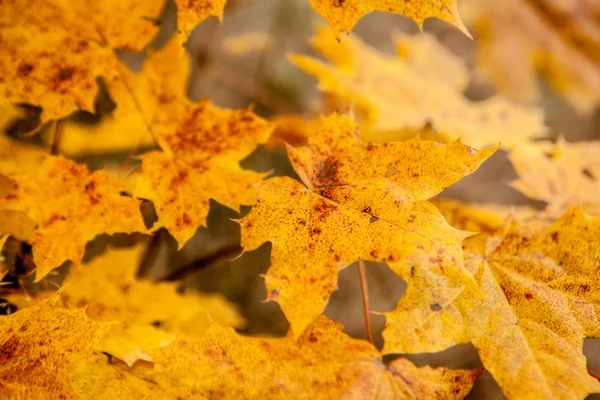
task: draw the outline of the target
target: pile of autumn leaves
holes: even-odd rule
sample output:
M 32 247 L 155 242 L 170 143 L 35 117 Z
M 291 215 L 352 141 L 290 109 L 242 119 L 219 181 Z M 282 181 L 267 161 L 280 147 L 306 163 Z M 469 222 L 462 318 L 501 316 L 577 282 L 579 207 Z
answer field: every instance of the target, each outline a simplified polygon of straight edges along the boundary
M 600 389 L 598 381 L 589 376 L 582 350 L 583 338 L 600 336 L 600 219 L 590 216 L 598 211 L 600 165 L 595 157 L 600 146 L 532 141 L 545 133 L 541 112 L 497 97 L 475 104 L 461 95 L 470 77 L 465 66 L 428 35 L 397 36 L 398 56 L 382 55 L 353 37 L 340 41 L 328 30 L 320 29 L 313 45 L 333 64 L 293 55 L 293 63 L 319 79 L 321 88 L 342 103 L 355 102 L 355 117 L 335 113 L 310 121 L 292 122 L 299 146 L 284 145 L 300 181 L 242 169 L 238 163 L 268 139 L 289 135 L 280 129 L 288 121 L 268 122 L 248 110 L 233 111 L 217 108 L 208 101 L 193 103 L 185 95 L 189 63 L 179 43 L 197 20 L 188 16 L 193 10 L 180 7 L 180 35 L 158 52 L 150 52 L 139 75 L 112 59 L 111 47 L 138 47 L 155 29 L 135 17 L 156 14 L 123 0 L 120 24 L 130 17 L 134 35 L 122 37 L 121 31 L 106 29 L 95 39 L 78 41 L 55 26 L 73 26 L 67 15 L 51 28 L 27 10 L 26 0 L 3 6 L 33 31 L 2 27 L 2 51 L 15 51 L 13 74 L 14 87 L 1 86 L 6 103 L 29 102 L 43 107 L 43 121 L 63 117 L 75 109 L 91 109 L 89 81 L 100 74 L 117 110 L 102 123 L 105 134 L 126 133 L 132 146 L 154 140 L 159 149 L 140 154 L 141 167 L 128 176 L 101 170 L 90 173 L 84 165 L 2 138 L 0 194 L 1 231 L 32 245 L 38 282 L 68 259 L 73 263 L 60 291 L 8 298 L 20 311 L 0 319 L 0 392 L 3 398 L 43 397 L 49 393 L 66 398 L 424 398 L 464 398 L 482 371 L 418 367 L 401 358 L 384 365 L 383 355 L 440 351 L 457 344 L 473 342 L 483 363 L 508 398 L 581 398 Z M 242 204 L 254 206 L 240 221 L 244 251 L 272 242 L 271 266 L 265 278 L 269 301 L 277 301 L 292 327 L 285 339 L 263 339 L 240 336 L 232 329 L 245 323 L 235 309 L 221 297 L 178 292 L 175 284 L 143 282 L 135 278 L 142 248 L 114 249 L 81 266 L 85 245 L 99 234 L 151 232 L 164 227 L 183 246 L 206 221 L 211 198 L 237 211 Z M 386 263 L 410 285 L 395 310 L 387 313 L 384 350 L 347 336 L 321 313 L 337 283 L 338 271 L 359 259 Z M 477 168 L 496 151 L 500 141 L 521 176 L 514 186 L 529 196 L 549 203 L 545 211 L 470 208 L 450 202 L 427 201 Z M 39 29 L 44 40 L 62 42 L 72 58 L 58 59 L 42 52 L 47 43 L 26 54 L 21 48 Z M 435 14 L 425 0 L 400 11 L 420 21 Z M 139 211 L 141 199 L 151 200 L 159 218 L 148 230 Z M 414 135 L 428 125 L 427 140 Z M 68 144 L 73 133 L 66 128 L 62 140 Z M 444 18 L 458 24 L 455 12 Z M 74 5 L 73 15 L 85 12 Z

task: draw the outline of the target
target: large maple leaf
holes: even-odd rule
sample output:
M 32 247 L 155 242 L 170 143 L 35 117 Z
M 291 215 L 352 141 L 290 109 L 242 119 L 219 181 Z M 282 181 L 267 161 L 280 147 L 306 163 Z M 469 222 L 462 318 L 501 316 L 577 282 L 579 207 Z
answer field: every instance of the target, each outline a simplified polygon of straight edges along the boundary
M 176 41 L 172 40 L 163 49 L 149 56 L 140 75 L 122 69 L 119 79 L 108 82 L 108 88 L 120 109 L 120 118 L 127 122 L 133 119 L 139 121 L 139 135 L 149 130 L 162 150 L 145 153 L 140 156 L 142 165 L 136 176 L 134 195 L 153 201 L 158 215 L 158 221 L 153 228 L 165 227 L 176 239 L 180 247 L 191 237 L 199 226 L 204 226 L 209 209 L 209 200 L 213 199 L 237 211 L 241 204 L 252 204 L 256 196 L 252 188 L 253 184 L 261 180 L 265 174 L 242 169 L 238 163 L 253 151 L 258 143 L 266 142 L 275 126 L 259 117 L 249 109 L 233 111 L 215 107 L 207 99 L 195 104 L 185 96 L 185 84 L 188 76 L 189 58 L 180 56 Z
M 117 58 L 112 49 L 116 48 L 140 51 L 159 29 L 150 19 L 157 17 L 162 8 L 164 0 L 142 1 L 138 0 L 89 2 L 56 0 L 10 0 L 0 2 L 0 103 L 29 103 L 43 108 L 42 121 L 63 117 L 78 109 L 94 112 L 93 103 L 98 90 L 96 80 L 99 76 L 110 78 L 116 75 Z
M 539 102 L 541 95 L 538 86 L 538 73 L 542 76 L 579 111 L 591 112 L 600 100 L 600 92 L 596 89 L 600 84 L 600 42 L 598 38 L 598 24 L 595 17 L 600 11 L 600 2 L 585 0 L 558 1 L 554 0 L 507 0 L 503 1 L 489 0 L 462 0 L 461 12 L 466 22 L 473 28 L 478 41 L 477 56 L 480 69 L 496 86 L 499 90 L 511 99 L 530 103 Z
M 54 296 L 30 308 L 0 318 L 0 397 L 8 399 L 54 398 L 71 399 L 78 398 L 70 385 L 70 377 L 77 364 L 91 356 L 96 343 L 112 324 L 95 322 L 87 317 L 84 310 L 65 310 L 54 305 L 58 297 Z
M 415 139 L 405 142 L 374 144 L 361 141 L 354 122 L 348 117 L 334 115 L 321 120 L 319 130 L 310 138 L 308 147 L 288 148 L 288 155 L 303 184 L 286 176 L 270 179 L 258 185 L 259 199 L 249 214 L 240 221 L 242 229 L 242 245 L 245 250 L 251 250 L 268 241 L 272 243 L 272 265 L 265 278 L 269 299 L 278 301 L 297 336 L 321 313 L 330 295 L 336 288 L 338 270 L 359 259 L 390 262 L 411 259 L 430 264 L 432 269 L 443 275 L 463 275 L 460 243 L 469 234 L 451 228 L 433 205 L 424 201 L 476 169 L 495 149 L 477 151 L 458 142 L 447 145 Z
M 290 335 L 281 339 L 250 338 L 239 335 L 232 329 L 215 325 L 198 340 L 178 339 L 170 345 L 153 353 L 154 367 L 144 371 L 119 368 L 123 376 L 117 377 L 104 359 L 93 359 L 82 372 L 75 375 L 74 382 L 77 391 L 89 398 L 105 391 L 118 392 L 118 388 L 142 397 L 154 387 L 158 394 L 166 388 L 174 388 L 179 392 L 188 389 L 183 397 L 230 398 L 307 398 L 319 399 L 342 398 L 371 399 L 408 398 L 427 399 L 462 399 L 469 391 L 480 370 L 451 370 L 443 368 L 417 367 L 403 358 L 384 364 L 378 351 L 368 342 L 350 338 L 341 331 L 341 326 L 322 317 L 311 325 L 297 341 Z
M 589 393 L 600 391 L 600 383 L 588 374 L 582 349 L 584 337 L 600 337 L 600 269 L 600 218 L 591 218 L 578 209 L 572 209 L 552 224 L 537 223 L 525 225 L 511 221 L 496 234 L 488 238 L 486 250 L 467 245 L 465 252 L 465 264 L 475 277 L 481 290 L 476 293 L 463 286 L 449 285 L 423 269 L 412 269 L 410 287 L 396 310 L 385 314 L 387 318 L 384 353 L 403 353 L 438 351 L 452 345 L 471 341 L 477 350 L 484 366 L 492 375 L 508 398 L 547 399 L 582 399 Z
M 21 211 L 37 224 L 30 240 L 36 265 L 36 280 L 40 280 L 68 259 L 79 264 L 85 250 L 86 243 L 101 234 L 142 232 L 146 230 L 139 209 L 140 201 L 120 194 L 126 189 L 125 182 L 115 177 L 109 176 L 102 170 L 90 174 L 86 166 L 74 162 L 61 157 L 47 156 L 37 172 L 7 175 L 14 187 L 0 197 L 0 211 Z
M 461 137 L 467 144 L 478 147 L 495 144 L 501 142 L 506 147 L 513 147 L 532 137 L 544 134 L 545 130 L 542 111 L 511 103 L 503 98 L 498 96 L 479 102 L 470 101 L 463 95 L 469 80 L 468 70 L 461 60 L 446 49 L 432 36 L 423 34 L 414 36 L 400 35 L 396 37 L 398 56 L 383 54 L 354 37 L 343 37 L 340 44 L 329 30 L 320 27 L 312 45 L 333 63 L 325 63 L 308 56 L 292 55 L 292 61 L 303 70 L 319 79 L 321 90 L 348 102 L 356 102 L 360 112 L 366 115 L 365 128 L 373 132 L 368 137 L 374 141 L 395 140 L 406 136 L 406 130 L 413 132 L 420 130 L 430 123 L 436 131 L 451 140 Z

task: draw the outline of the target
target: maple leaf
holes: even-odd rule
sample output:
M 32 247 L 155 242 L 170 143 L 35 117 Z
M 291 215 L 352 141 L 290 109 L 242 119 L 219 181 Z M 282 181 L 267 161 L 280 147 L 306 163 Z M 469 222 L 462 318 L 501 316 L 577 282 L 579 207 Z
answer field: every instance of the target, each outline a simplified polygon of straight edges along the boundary
M 54 306 L 58 297 L 54 296 L 32 307 L 7 316 L 0 317 L 0 363 L 2 367 L 0 374 L 0 394 L 3 398 L 20 399 L 46 397 L 50 394 L 65 399 L 75 399 L 76 395 L 70 384 L 70 377 L 78 362 L 86 359 L 91 356 L 96 343 L 112 324 L 94 322 L 87 317 L 84 310 L 67 310 Z
M 308 0 L 313 9 L 325 19 L 331 27 L 336 37 L 343 31 L 350 32 L 359 19 L 373 11 L 381 11 L 400 14 L 412 19 L 422 28 L 423 22 L 428 18 L 435 17 L 443 20 L 455 26 L 469 37 L 468 32 L 459 16 L 455 0 L 340 0 Z
M 47 156 L 37 172 L 22 174 L 12 174 L 8 175 L 14 188 L 0 198 L 0 210 L 23 212 L 38 225 L 33 232 L 30 240 L 36 265 L 36 280 L 40 280 L 52 270 L 67 260 L 79 263 L 83 255 L 86 243 L 100 234 L 106 233 L 111 234 L 120 232 L 129 233 L 146 231 L 139 209 L 140 201 L 120 194 L 125 188 L 125 183 L 118 178 L 109 176 L 103 170 L 90 174 L 86 166 L 74 162 L 61 157 Z
M 200 335 L 209 325 L 208 312 L 214 320 L 227 326 L 243 327 L 244 321 L 235 308 L 219 295 L 202 295 L 189 293 L 181 294 L 178 290 L 179 284 L 174 282 L 163 282 L 159 283 L 137 279 L 136 275 L 143 246 L 138 245 L 132 248 L 116 249 L 110 248 L 101 256 L 94 259 L 80 268 L 72 272 L 62 292 L 65 303 L 75 307 L 85 307 L 90 317 L 101 320 L 113 320 L 120 319 L 130 322 L 150 324 L 157 323 L 166 330 L 193 335 Z
M 257 116 L 249 109 L 233 111 L 215 107 L 207 99 L 195 104 L 185 96 L 185 82 L 188 76 L 189 62 L 188 57 L 180 57 L 176 41 L 172 40 L 164 48 L 148 57 L 140 75 L 122 70 L 119 80 L 109 82 L 108 87 L 122 113 L 124 121 L 133 118 L 140 121 L 140 130 L 149 129 L 162 150 L 145 153 L 140 156 L 142 166 L 135 176 L 134 194 L 138 197 L 148 199 L 154 203 L 159 218 L 153 229 L 165 227 L 176 239 L 180 247 L 193 235 L 199 226 L 205 226 L 211 198 L 237 211 L 242 204 L 253 204 L 256 196 L 251 186 L 262 179 L 265 174 L 242 169 L 238 163 L 253 151 L 258 143 L 266 142 L 275 126 Z
M 141 50 L 159 29 L 149 18 L 156 17 L 161 11 L 163 0 L 133 0 L 86 3 L 60 0 L 11 0 L 0 3 L 0 74 L 3 78 L 0 84 L 0 103 L 29 103 L 43 108 L 42 121 L 63 117 L 78 109 L 93 112 L 93 102 L 98 90 L 96 78 L 100 76 L 110 78 L 116 74 L 117 58 L 110 48 L 119 48 L 137 51 Z
M 478 39 L 477 58 L 482 73 L 495 84 L 498 89 L 511 99 L 529 103 L 539 102 L 541 96 L 538 87 L 537 73 L 541 74 L 556 91 L 560 93 L 578 110 L 584 112 L 591 112 L 600 100 L 600 93 L 596 89 L 600 84 L 600 49 L 597 37 L 597 23 L 593 18 L 600 10 L 600 5 L 596 2 L 584 0 L 575 0 L 567 2 L 560 2 L 549 0 L 532 0 L 525 2 L 517 0 L 511 0 L 499 2 L 494 0 L 462 0 L 461 5 L 461 12 L 468 25 L 473 27 L 475 35 Z
M 300 68 L 319 79 L 319 88 L 344 100 L 355 103 L 366 115 L 366 131 L 375 131 L 367 137 L 372 141 L 395 140 L 404 138 L 406 129 L 417 132 L 430 122 L 436 131 L 452 140 L 460 137 L 469 145 L 481 147 L 501 142 L 506 147 L 516 146 L 531 138 L 545 133 L 543 115 L 540 110 L 513 104 L 498 96 L 479 102 L 473 102 L 465 98 L 463 94 L 468 82 L 468 72 L 461 60 L 446 49 L 431 35 L 401 35 L 396 38 L 399 53 L 396 57 L 380 53 L 355 37 L 343 37 L 340 44 L 327 29 L 319 28 L 312 45 L 334 64 L 328 64 L 308 56 L 292 55 L 291 59 Z
M 210 326 L 211 320 L 226 326 L 241 328 L 245 325 L 245 321 L 234 306 L 218 294 L 204 295 L 189 293 L 180 293 L 178 289 L 180 284 L 172 282 L 158 283 L 136 279 L 136 275 L 144 246 L 138 245 L 131 248 L 116 249 L 110 248 L 104 253 L 71 273 L 62 291 L 62 297 L 65 304 L 75 307 L 85 307 L 90 318 L 105 321 L 120 320 L 124 323 L 115 326 L 99 343 L 96 349 L 109 353 L 130 365 L 140 358 L 151 362 L 148 350 L 163 347 L 173 340 L 172 332 L 192 337 L 200 335 Z M 161 326 L 159 330 L 149 324 Z
M 478 351 L 483 364 L 492 375 L 508 398 L 581 399 L 589 393 L 600 391 L 600 383 L 588 374 L 582 350 L 584 337 L 599 337 L 600 297 L 598 267 L 600 260 L 600 219 L 588 217 L 578 208 L 569 211 L 552 224 L 519 224 L 513 221 L 487 241 L 487 248 L 484 252 L 468 247 L 465 251 L 465 264 L 475 277 L 481 289 L 483 296 L 464 287 L 448 285 L 424 269 L 412 272 L 412 284 L 396 310 L 385 314 L 387 319 L 384 353 L 395 353 L 439 351 L 448 346 L 471 341 Z
M 243 249 L 251 250 L 270 240 L 272 244 L 271 267 L 265 278 L 269 300 L 277 300 L 297 336 L 321 313 L 330 295 L 336 288 L 338 271 L 358 259 L 392 262 L 407 259 L 431 264 L 432 269 L 443 275 L 463 275 L 460 244 L 468 234 L 451 228 L 432 205 L 424 201 L 476 169 L 495 149 L 476 151 L 458 142 L 447 145 L 415 139 L 405 142 L 378 144 L 363 142 L 358 138 L 354 122 L 348 117 L 334 115 L 321 119 L 319 130 L 309 138 L 309 147 L 288 148 L 288 155 L 303 184 L 285 176 L 273 178 L 258 184 L 259 199 L 248 215 L 241 220 Z
M 600 142 L 569 143 L 560 138 L 556 144 L 548 148 L 547 143 L 533 144 L 516 148 L 509 153 L 509 157 L 519 176 L 518 180 L 511 185 L 529 197 L 548 203 L 547 209 L 550 214 L 556 215 L 575 205 L 583 206 L 585 210 L 594 214 L 600 213 L 600 160 L 598 156 L 600 152 Z
M 234 398 L 372 398 L 376 399 L 395 398 L 427 398 L 461 399 L 469 392 L 475 379 L 479 376 L 481 370 L 451 370 L 443 368 L 416 367 L 406 359 L 400 359 L 384 364 L 378 351 L 370 343 L 350 338 L 341 332 L 341 326 L 321 316 L 297 341 L 290 335 L 282 339 L 249 338 L 239 335 L 232 329 L 214 325 L 199 340 L 178 339 L 170 345 L 154 352 L 152 356 L 155 361 L 152 369 L 141 370 L 118 368 L 123 375 L 120 379 L 109 370 L 106 360 L 98 358 L 74 379 L 74 385 L 81 388 L 80 393 L 90 394 L 105 389 L 112 391 L 127 384 L 130 395 L 142 396 L 153 386 L 158 393 L 166 388 L 190 391 L 185 397 Z

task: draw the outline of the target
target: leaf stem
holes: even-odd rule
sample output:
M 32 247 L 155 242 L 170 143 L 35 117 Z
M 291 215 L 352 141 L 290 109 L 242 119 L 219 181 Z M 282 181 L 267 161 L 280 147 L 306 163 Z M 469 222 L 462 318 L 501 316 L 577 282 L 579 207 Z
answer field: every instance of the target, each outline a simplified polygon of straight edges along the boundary
M 600 375 L 598 375 L 593 372 L 589 370 L 588 369 L 588 374 L 599 381 L 600 381 Z
M 364 316 L 367 334 L 368 339 L 371 344 L 374 344 L 370 320 L 369 305 L 368 294 L 367 281 L 365 268 L 365 264 L 363 260 L 359 259 L 358 262 L 358 268 L 360 280 L 363 302 Z

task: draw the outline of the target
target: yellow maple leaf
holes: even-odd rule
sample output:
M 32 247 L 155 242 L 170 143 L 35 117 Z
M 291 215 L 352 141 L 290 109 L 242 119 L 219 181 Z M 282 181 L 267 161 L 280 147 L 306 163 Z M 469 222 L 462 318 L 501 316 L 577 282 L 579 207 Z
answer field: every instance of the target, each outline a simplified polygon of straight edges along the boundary
M 144 1 L 140 0 L 108 1 L 88 3 L 59 0 L 15 0 L 0 3 L 0 74 L 3 78 L 0 84 L 0 103 L 29 103 L 43 108 L 42 121 L 63 117 L 78 109 L 93 112 L 93 102 L 98 90 L 96 80 L 100 76 L 110 78 L 116 74 L 117 59 L 111 48 L 121 48 L 136 51 L 141 50 L 159 29 L 149 18 L 156 17 L 162 8 L 163 0 Z
M 422 28 L 423 22 L 428 18 L 435 17 L 450 23 L 469 36 L 468 32 L 459 16 L 455 0 L 308 0 L 313 9 L 325 19 L 331 27 L 336 37 L 343 31 L 350 32 L 358 20 L 364 16 L 374 11 L 380 11 L 400 14 L 412 19 Z
M 244 321 L 237 310 L 222 297 L 218 295 L 182 294 L 178 292 L 179 284 L 174 282 L 153 282 L 135 279 L 143 247 L 139 245 L 131 248 L 117 249 L 110 248 L 101 256 L 94 259 L 71 274 L 62 292 L 65 303 L 77 307 L 87 306 L 86 310 L 92 318 L 103 320 L 112 320 L 121 319 L 130 322 L 151 324 L 156 323 L 166 330 L 199 336 L 209 325 L 208 313 L 214 320 L 227 326 L 243 327 Z
M 465 251 L 465 264 L 475 277 L 484 296 L 467 288 L 442 282 L 423 268 L 411 271 L 411 285 L 395 311 L 385 313 L 387 320 L 384 353 L 397 353 L 438 351 L 455 344 L 472 342 L 478 351 L 483 364 L 492 375 L 508 398 L 547 399 L 581 399 L 589 393 L 600 391 L 600 383 L 588 374 L 582 350 L 584 337 L 600 337 L 599 323 L 600 307 L 598 268 L 600 260 L 600 218 L 591 218 L 578 209 L 572 209 L 552 224 L 519 224 L 513 221 L 497 234 L 488 239 L 486 251 L 469 247 Z
M 91 356 L 96 343 L 112 324 L 95 322 L 87 317 L 84 310 L 66 310 L 55 306 L 57 295 L 34 306 L 0 318 L 0 363 L 2 367 L 0 373 L 0 397 L 8 399 L 46 398 L 51 395 L 57 398 L 70 399 L 77 398 L 70 384 L 70 377 L 77 364 Z
M 597 89 L 600 83 L 600 44 L 598 40 L 597 23 L 593 16 L 600 12 L 600 5 L 595 1 L 577 0 L 565 2 L 546 0 L 533 0 L 525 2 L 517 0 L 496 1 L 492 0 L 462 0 L 461 12 L 467 24 L 473 28 L 478 41 L 477 58 L 481 71 L 500 91 L 513 100 L 530 103 L 539 102 L 541 95 L 538 86 L 537 73 L 541 75 L 580 112 L 592 112 L 600 100 L 600 93 Z
M 513 149 L 509 153 L 509 157 L 520 178 L 511 185 L 529 197 L 548 203 L 547 210 L 552 215 L 560 214 L 570 207 L 577 205 L 584 207 L 586 211 L 595 214 L 600 214 L 600 153 L 600 142 L 569 143 L 560 138 L 557 143 L 549 148 L 546 143 L 528 145 Z
M 308 56 L 292 55 L 291 60 L 303 70 L 319 79 L 319 88 L 348 102 L 356 102 L 357 107 L 366 115 L 366 132 L 374 131 L 367 136 L 372 141 L 396 140 L 404 138 L 407 130 L 417 132 L 430 123 L 435 131 L 445 136 L 451 141 L 460 137 L 469 145 L 480 147 L 501 143 L 506 147 L 516 146 L 535 136 L 545 134 L 542 111 L 510 103 L 502 97 L 495 97 L 479 102 L 473 102 L 465 98 L 463 93 L 468 82 L 468 72 L 461 60 L 446 49 L 432 36 L 423 34 L 414 36 L 404 35 L 397 36 L 399 54 L 395 56 L 380 53 L 355 37 L 343 37 L 340 44 L 329 30 L 320 27 L 312 45 L 334 64 L 328 64 Z
M 241 204 L 252 204 L 256 196 L 251 186 L 262 179 L 265 174 L 242 169 L 238 163 L 253 151 L 258 143 L 267 142 L 275 125 L 258 117 L 249 109 L 234 111 L 215 107 L 207 99 L 195 104 L 185 96 L 185 82 L 188 76 L 189 62 L 188 57 L 179 57 L 176 40 L 171 40 L 163 49 L 150 55 L 140 75 L 122 70 L 119 80 L 109 82 L 108 87 L 126 121 L 130 117 L 139 120 L 141 130 L 149 129 L 162 150 L 145 153 L 140 156 L 142 166 L 135 176 L 134 195 L 153 201 L 159 219 L 153 228 L 165 227 L 176 239 L 180 247 L 193 235 L 199 226 L 205 226 L 211 198 L 237 211 Z
M 38 281 L 67 260 L 79 263 L 83 255 L 86 243 L 102 233 L 112 234 L 120 232 L 129 233 L 146 231 L 139 209 L 139 200 L 121 195 L 125 188 L 125 183 L 118 178 L 109 176 L 103 170 L 90 174 L 86 166 L 74 162 L 61 157 L 47 156 L 37 172 L 22 174 L 12 174 L 8 175 L 14 188 L 0 198 L 0 210 L 24 212 L 37 226 L 30 240 L 36 265 L 36 277 Z
M 460 244 L 468 234 L 450 227 L 432 204 L 424 201 L 476 169 L 495 149 L 477 151 L 458 142 L 447 145 L 415 139 L 404 142 L 373 144 L 358 139 L 355 123 L 348 117 L 333 115 L 321 119 L 318 131 L 309 138 L 309 147 L 288 148 L 288 155 L 303 184 L 288 177 L 276 177 L 258 184 L 259 199 L 248 215 L 240 220 L 242 231 L 242 245 L 245 251 L 255 249 L 269 240 L 272 244 L 271 267 L 265 278 L 270 300 L 277 300 L 290 323 L 295 335 L 300 335 L 305 327 L 321 313 L 330 295 L 336 288 L 338 271 L 358 259 L 387 262 L 405 259 L 427 263 L 439 274 L 452 276 L 456 275 L 468 280 L 463 274 Z
M 194 336 L 200 335 L 210 326 L 211 320 L 226 326 L 241 328 L 245 325 L 245 320 L 234 306 L 218 294 L 202 295 L 187 292 L 183 294 L 178 291 L 179 284 L 172 282 L 159 283 L 140 280 L 136 278 L 143 246 L 138 245 L 131 248 L 117 249 L 109 248 L 105 253 L 72 272 L 62 290 L 62 297 L 65 304 L 74 307 L 86 307 L 89 317 L 103 321 L 120 320 L 125 322 L 114 327 L 99 343 L 98 349 L 117 357 L 130 365 L 138 359 L 151 360 L 147 354 L 148 349 L 163 347 L 174 338 L 165 332 Z M 162 330 L 154 329 L 150 324 L 158 325 Z
M 481 370 L 451 370 L 443 368 L 416 367 L 406 359 L 400 359 L 384 364 L 378 351 L 370 343 L 350 338 L 341 332 L 341 326 L 321 317 L 296 341 L 291 335 L 281 339 L 266 339 L 245 337 L 237 334 L 233 329 L 214 325 L 200 339 L 178 339 L 169 346 L 153 352 L 154 367 L 128 369 L 122 365 L 111 371 L 105 358 L 97 357 L 82 371 L 74 376 L 74 385 L 79 393 L 85 393 L 87 398 L 94 398 L 105 389 L 110 393 L 118 393 L 118 388 L 124 388 L 130 397 L 145 398 L 151 386 L 159 394 L 169 387 L 180 393 L 188 393 L 182 397 L 221 398 L 313 398 L 317 399 L 340 398 L 383 398 L 462 399 L 469 391 Z M 120 378 L 113 371 L 121 372 Z

